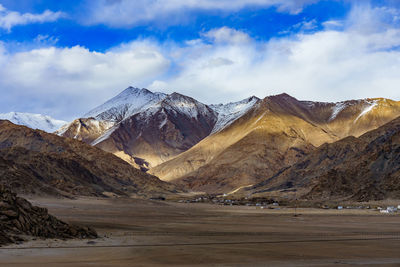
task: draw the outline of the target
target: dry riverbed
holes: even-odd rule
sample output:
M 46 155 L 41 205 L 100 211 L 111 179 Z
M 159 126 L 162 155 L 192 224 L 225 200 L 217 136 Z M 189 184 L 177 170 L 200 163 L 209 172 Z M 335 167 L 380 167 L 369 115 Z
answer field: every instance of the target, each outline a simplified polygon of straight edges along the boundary
M 207 204 L 194 204 L 128 199 L 80 199 L 76 200 L 46 199 L 30 199 L 33 204 L 48 208 L 49 212 L 68 222 L 94 227 L 101 237 L 94 240 L 32 240 L 19 245 L 14 245 L 0 248 L 0 266 L 174 266 L 178 265 L 185 266 L 201 265 L 208 266 L 327 266 L 400 266 L 400 215 L 383 215 L 373 210 L 344 210 L 298 209 L 299 216 L 294 216 L 294 210 L 289 208 L 273 210 L 242 206 L 223 206 Z

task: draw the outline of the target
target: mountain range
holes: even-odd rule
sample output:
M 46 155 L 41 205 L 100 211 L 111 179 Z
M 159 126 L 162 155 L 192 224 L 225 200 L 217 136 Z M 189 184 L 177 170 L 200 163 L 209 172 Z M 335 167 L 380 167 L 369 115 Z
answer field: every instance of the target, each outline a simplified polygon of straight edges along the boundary
M 33 129 L 39 129 L 50 133 L 55 131 L 67 123 L 67 122 L 62 120 L 58 120 L 46 115 L 36 114 L 30 113 L 12 112 L 4 113 L 0 114 L 0 120 L 8 120 L 14 123 L 14 124 L 23 125 Z
M 400 102 L 382 98 L 355 100 L 332 103 L 305 101 L 298 100 L 286 94 L 271 96 L 261 99 L 253 96 L 241 101 L 226 104 L 206 105 L 190 97 L 175 93 L 170 94 L 154 93 L 148 90 L 129 87 L 118 95 L 57 131 L 58 135 L 77 139 L 117 155 L 134 166 L 150 173 L 165 181 L 181 185 L 191 190 L 213 193 L 227 193 L 242 187 L 255 185 L 273 175 L 283 167 L 292 165 L 312 152 L 325 143 L 332 143 L 350 136 L 358 137 L 387 123 L 400 115 Z
M 243 100 L 226 104 L 207 105 L 193 98 L 177 93 L 167 94 L 129 87 L 113 98 L 57 130 L 54 135 L 5 122 L 0 122 L 0 158 L 6 180 L 19 193 L 46 193 L 66 195 L 137 195 L 148 196 L 172 194 L 186 190 L 216 194 L 234 194 L 239 197 L 248 196 L 300 197 L 311 200 L 326 198 L 365 200 L 397 196 L 398 190 L 394 185 L 398 179 L 396 172 L 397 138 L 396 118 L 400 117 L 400 102 L 382 98 L 351 100 L 334 103 L 299 100 L 287 94 L 269 96 L 262 99 L 252 96 Z M 393 159 L 392 163 L 376 160 L 384 153 L 384 159 Z M 27 183 L 22 177 L 30 177 Z M 363 172 L 356 173 L 361 167 Z M 45 167 L 38 166 L 43 162 Z

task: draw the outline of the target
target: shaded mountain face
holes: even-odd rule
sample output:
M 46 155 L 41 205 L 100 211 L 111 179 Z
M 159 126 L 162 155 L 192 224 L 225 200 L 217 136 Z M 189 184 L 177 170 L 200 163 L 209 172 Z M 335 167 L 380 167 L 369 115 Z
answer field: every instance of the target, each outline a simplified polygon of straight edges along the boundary
M 133 159 L 137 163 L 143 162 L 143 167 L 148 168 L 155 166 L 185 151 L 210 134 L 217 119 L 216 114 L 207 106 L 191 98 L 175 93 L 173 93 L 155 105 L 153 105 L 141 112 L 137 113 L 122 121 L 117 125 L 113 129 L 105 138 L 101 137 L 91 144 L 120 156 L 121 152 Z
M 333 143 L 323 145 L 292 166 L 283 169 L 274 175 L 256 185 L 238 193 L 253 196 L 269 196 L 291 198 L 300 198 L 310 200 L 350 200 L 361 201 L 378 200 L 390 198 L 396 199 L 400 198 L 400 117 L 386 124 L 357 138 L 349 137 Z
M 371 99 L 333 103 L 324 103 L 304 101 L 300 101 L 286 94 L 268 97 L 254 105 L 243 115 L 233 123 L 206 138 L 187 151 L 169 161 L 152 168 L 150 172 L 164 180 L 182 184 L 191 189 L 215 193 L 227 193 L 240 187 L 253 185 L 266 179 L 285 166 L 289 166 L 308 154 L 318 147 L 325 143 L 331 143 L 347 136 L 358 136 L 387 122 L 400 115 L 400 106 L 399 102 L 383 99 Z
M 25 235 L 47 238 L 60 238 L 64 239 L 69 238 L 96 238 L 97 234 L 96 231 L 90 228 L 82 227 L 71 225 L 59 220 L 51 215 L 49 215 L 47 209 L 34 206 L 24 198 L 18 197 L 11 191 L 0 184 L 0 246 L 3 245 L 19 242 L 23 240 L 22 235 L 27 236 Z
M 234 121 L 259 100 L 254 97 L 240 102 L 224 105 L 208 106 L 189 97 L 176 93 L 168 95 L 160 93 L 153 93 L 146 89 L 141 89 L 130 87 L 117 96 L 86 114 L 84 118 L 78 119 L 55 132 L 62 136 L 78 139 L 107 151 L 113 153 L 138 168 L 145 170 L 163 163 L 187 150 L 212 133 L 220 130 Z
M 6 113 L 0 114 L 0 120 L 9 120 L 15 124 L 22 125 L 29 127 L 33 129 L 39 129 L 48 132 L 54 132 L 62 126 L 68 123 L 62 120 L 57 120 L 49 116 L 38 114 L 27 113 L 15 112 Z
M 166 195 L 176 192 L 174 186 L 161 181 L 155 177 L 141 172 L 116 156 L 77 140 L 66 138 L 21 126 L 15 125 L 8 121 L 0 121 L 0 183 L 4 184 L 18 193 L 29 195 L 33 194 L 37 195 L 70 196 L 76 195 L 93 196 L 103 196 L 116 195 L 149 197 L 153 196 Z

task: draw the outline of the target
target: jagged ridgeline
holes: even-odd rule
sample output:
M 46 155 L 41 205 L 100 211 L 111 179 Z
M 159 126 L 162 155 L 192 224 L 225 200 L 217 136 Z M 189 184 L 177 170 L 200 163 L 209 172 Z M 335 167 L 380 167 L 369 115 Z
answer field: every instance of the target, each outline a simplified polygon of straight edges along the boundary
M 137 168 L 152 174 L 163 180 L 175 183 L 192 190 L 214 193 L 228 193 L 242 187 L 254 185 L 273 175 L 283 167 L 292 165 L 325 143 L 332 143 L 349 136 L 358 137 L 387 123 L 400 115 L 400 102 L 380 98 L 344 101 L 336 103 L 301 101 L 286 94 L 271 96 L 262 99 L 252 97 L 233 103 L 213 105 L 206 105 L 190 97 L 175 93 L 171 94 L 155 93 L 148 90 L 130 87 L 115 97 L 57 131 L 59 135 L 77 139 L 115 154 Z

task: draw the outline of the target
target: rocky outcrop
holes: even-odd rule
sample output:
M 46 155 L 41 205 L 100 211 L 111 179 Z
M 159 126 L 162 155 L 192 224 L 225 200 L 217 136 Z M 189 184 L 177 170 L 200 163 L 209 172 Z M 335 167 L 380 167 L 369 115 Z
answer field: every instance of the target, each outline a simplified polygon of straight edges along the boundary
M 48 213 L 47 209 L 34 206 L 28 201 L 26 199 L 19 197 L 4 186 L 0 184 L 0 246 L 6 244 L 19 242 L 24 240 L 21 236 L 25 235 L 43 238 L 59 238 L 63 239 L 74 238 L 96 238 L 97 234 L 96 231 L 90 228 L 77 226 L 66 223 L 49 214 Z

